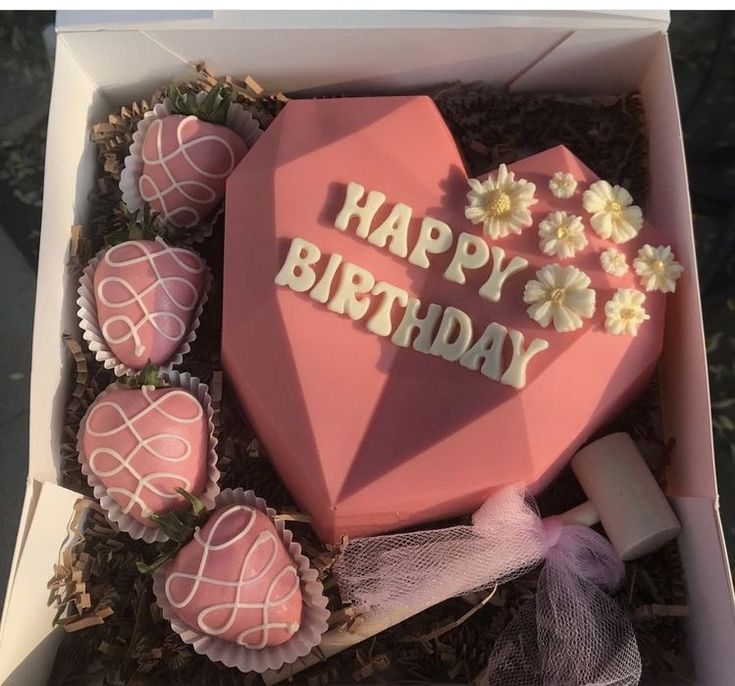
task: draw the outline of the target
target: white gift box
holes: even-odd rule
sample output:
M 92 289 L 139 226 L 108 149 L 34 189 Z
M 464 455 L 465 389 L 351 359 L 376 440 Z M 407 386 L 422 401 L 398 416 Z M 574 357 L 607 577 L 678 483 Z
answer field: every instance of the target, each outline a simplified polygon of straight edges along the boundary
M 49 125 L 32 365 L 29 472 L 26 493 L 0 628 L 0 682 L 7 684 L 42 684 L 47 680 L 61 632 L 50 628 L 55 609 L 47 607 L 46 583 L 53 571 L 77 494 L 58 486 L 61 435 L 73 364 L 61 341 L 62 332 L 78 332 L 74 304 L 77 284 L 66 273 L 70 226 L 88 221 L 87 196 L 95 181 L 95 149 L 89 138 L 90 126 L 127 101 L 143 98 L 164 82 L 191 77 L 190 62 L 204 60 L 214 73 L 252 74 L 271 89 L 290 91 L 384 92 L 453 79 L 490 81 L 517 91 L 540 91 L 579 94 L 608 94 L 636 88 L 641 91 L 647 114 L 651 184 L 648 217 L 671 236 L 687 275 L 668 304 L 665 353 L 661 362 L 664 432 L 675 441 L 667 478 L 668 492 L 684 525 L 680 540 L 689 598 L 688 632 L 699 684 L 731 684 L 735 668 L 735 607 L 720 523 L 714 468 L 706 360 L 682 138 L 667 38 L 668 15 L 661 12 L 365 12 L 194 12 L 60 12 Z

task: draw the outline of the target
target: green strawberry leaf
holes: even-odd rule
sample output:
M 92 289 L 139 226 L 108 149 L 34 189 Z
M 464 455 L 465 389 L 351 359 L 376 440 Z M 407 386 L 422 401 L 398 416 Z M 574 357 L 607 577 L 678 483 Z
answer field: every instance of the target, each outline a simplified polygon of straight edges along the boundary
M 181 487 L 175 489 L 178 494 L 182 496 L 189 502 L 192 512 L 196 517 L 200 517 L 205 511 L 204 503 L 196 496 L 190 493 Z
M 171 550 L 156 557 L 152 563 L 146 563 L 140 560 L 136 561 L 136 568 L 139 573 L 146 575 L 150 575 L 157 569 L 174 557 L 177 551 Z
M 177 555 L 180 549 L 192 539 L 197 528 L 201 527 L 207 520 L 208 514 L 201 500 L 196 496 L 181 488 L 174 489 L 188 501 L 188 509 L 168 511 L 162 514 L 153 514 L 148 517 L 169 537 L 169 541 L 164 545 L 160 553 L 152 562 L 148 563 L 141 560 L 136 562 L 136 569 L 143 574 L 150 574 Z
M 134 224 L 130 227 L 129 234 L 129 240 L 140 240 L 144 239 L 144 231 L 142 227 L 138 224 Z
M 218 98 L 220 91 L 218 87 L 212 87 L 202 102 L 200 108 L 202 111 L 213 112 L 217 106 Z
M 122 229 L 119 229 L 112 231 L 105 236 L 105 243 L 106 247 L 112 247 L 121 243 L 123 243 L 129 240 L 129 234 L 128 230 Z
M 167 94 L 173 110 L 177 114 L 197 116 L 200 120 L 215 124 L 224 125 L 230 105 L 233 101 L 233 93 L 229 87 L 223 84 L 217 84 L 211 88 L 200 104 L 197 100 L 197 95 L 195 91 L 189 90 L 183 92 L 177 87 L 171 87 Z
M 166 387 L 167 383 L 160 371 L 158 367 L 148 360 L 143 368 L 138 373 L 127 378 L 127 385 L 133 388 L 151 387 L 160 388 Z
M 130 212 L 122 202 L 116 211 L 123 227 L 110 232 L 105 237 L 105 242 L 107 247 L 112 247 L 121 243 L 133 240 L 153 240 L 160 234 L 156 225 L 156 215 L 151 211 L 149 206 L 145 205 L 143 209 L 136 212 Z

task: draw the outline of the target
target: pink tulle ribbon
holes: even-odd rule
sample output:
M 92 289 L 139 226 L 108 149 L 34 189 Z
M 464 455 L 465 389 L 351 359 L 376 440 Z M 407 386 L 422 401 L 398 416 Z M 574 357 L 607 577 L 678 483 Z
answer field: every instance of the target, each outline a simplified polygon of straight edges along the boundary
M 543 562 L 536 596 L 520 610 L 496 641 L 483 680 L 490 686 L 632 686 L 640 680 L 641 664 L 636 640 L 627 615 L 609 594 L 618 589 L 624 577 L 624 564 L 607 540 L 587 527 L 563 524 L 556 518 L 542 519 L 522 486 L 512 486 L 499 490 L 473 515 L 472 525 L 356 539 L 346 546 L 336 566 L 342 598 L 367 618 L 389 618 L 393 624 L 448 598 L 489 588 L 521 576 Z

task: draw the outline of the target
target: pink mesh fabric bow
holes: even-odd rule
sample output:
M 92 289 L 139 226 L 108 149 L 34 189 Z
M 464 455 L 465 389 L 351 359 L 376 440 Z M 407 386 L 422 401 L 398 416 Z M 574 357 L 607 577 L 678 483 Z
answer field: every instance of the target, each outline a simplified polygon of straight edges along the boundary
M 634 633 L 626 614 L 608 594 L 619 588 L 624 576 L 624 565 L 606 538 L 583 526 L 562 524 L 557 518 L 542 520 L 522 486 L 510 486 L 495 493 L 473 516 L 471 526 L 371 537 L 349 542 L 336 566 L 343 600 L 351 603 L 369 621 L 382 623 L 385 629 L 447 598 L 489 588 L 521 576 L 543 562 L 536 597 L 519 611 L 494 645 L 483 682 L 492 686 L 632 686 L 640 680 L 641 664 Z

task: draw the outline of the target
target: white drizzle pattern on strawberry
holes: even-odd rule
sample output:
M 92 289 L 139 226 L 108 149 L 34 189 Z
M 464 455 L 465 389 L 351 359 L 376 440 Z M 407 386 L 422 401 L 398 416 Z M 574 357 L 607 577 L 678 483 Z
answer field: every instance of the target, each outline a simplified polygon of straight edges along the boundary
M 166 596 L 173 607 L 182 608 L 190 603 L 203 583 L 219 587 L 236 588 L 235 602 L 215 603 L 201 611 L 197 617 L 198 628 L 209 635 L 217 636 L 229 631 L 237 619 L 238 611 L 242 609 L 262 610 L 262 623 L 247 628 L 238 634 L 236 643 L 260 650 L 268 644 L 269 630 L 284 630 L 292 634 L 299 630 L 299 623 L 273 622 L 268 620 L 270 610 L 285 604 L 299 591 L 298 573 L 293 565 L 287 564 L 272 577 L 262 602 L 244 602 L 240 599 L 246 587 L 267 578 L 273 568 L 278 552 L 279 541 L 273 531 L 264 528 L 243 559 L 237 580 L 229 581 L 206 576 L 205 572 L 210 551 L 217 551 L 229 548 L 248 534 L 255 524 L 255 509 L 242 505 L 234 505 L 224 512 L 209 530 L 206 540 L 201 537 L 201 531 L 197 529 L 193 538 L 201 547 L 201 556 L 196 574 L 173 572 L 167 577 L 165 585 Z M 246 525 L 232 537 L 219 544 L 212 543 L 218 528 L 226 519 L 241 512 L 249 513 Z M 264 545 L 271 546 L 270 557 L 262 569 L 249 578 L 243 578 L 248 571 L 253 555 Z M 171 583 L 177 579 L 185 579 L 193 582 L 189 591 L 182 599 L 176 600 L 171 593 Z M 220 610 L 231 610 L 227 618 L 218 628 L 207 623 L 207 616 Z M 274 599 L 275 590 L 280 581 L 289 574 L 294 582 L 280 598 Z M 260 634 L 260 641 L 249 642 L 248 638 L 253 634 Z
M 174 304 L 183 311 L 191 311 L 196 307 L 199 297 L 199 293 L 194 285 L 182 276 L 162 276 L 155 261 L 165 256 L 169 256 L 185 271 L 192 274 L 199 274 L 205 269 L 201 261 L 195 267 L 188 264 L 177 255 L 181 253 L 191 256 L 189 251 L 168 246 L 161 239 L 157 238 L 163 249 L 157 252 L 150 252 L 146 245 L 137 241 L 127 242 L 111 248 L 105 253 L 104 260 L 110 267 L 123 268 L 144 262 L 148 262 L 157 279 L 142 291 L 138 293 L 127 280 L 118 276 L 108 276 L 98 284 L 96 295 L 100 302 L 111 308 L 124 308 L 136 302 L 141 312 L 141 318 L 134 322 L 129 316 L 121 314 L 108 318 L 104 323 L 102 329 L 103 336 L 111 344 L 123 343 L 133 337 L 136 357 L 143 357 L 146 348 L 141 342 L 139 331 L 145 325 L 150 323 L 160 335 L 172 341 L 180 340 L 186 332 L 186 322 L 176 314 L 168 310 L 149 311 L 142 298 L 160 287 Z M 105 295 L 105 287 L 113 283 L 121 286 L 129 292 L 130 298 L 119 301 L 109 300 Z M 191 302 L 183 302 L 177 299 L 170 289 L 171 283 L 180 283 L 190 290 L 192 295 Z M 112 258 L 117 250 L 137 246 L 142 254 L 138 257 L 117 261 Z M 113 337 L 110 332 L 110 327 L 119 322 L 127 326 L 127 331 L 121 336 Z M 176 324 L 178 330 L 172 335 L 166 332 L 158 320 L 167 320 Z
M 140 508 L 143 516 L 148 516 L 150 511 L 143 497 L 144 492 L 148 491 L 165 499 L 177 500 L 181 497 L 173 491 L 163 491 L 154 484 L 159 479 L 174 479 L 180 482 L 185 490 L 191 490 L 191 481 L 177 472 L 160 471 L 148 473 L 143 477 L 133 464 L 136 457 L 144 451 L 158 459 L 165 462 L 178 463 L 187 460 L 192 453 L 192 445 L 187 439 L 174 433 L 162 432 L 143 437 L 136 428 L 136 424 L 147 415 L 154 411 L 173 423 L 189 424 L 199 421 L 203 414 L 203 408 L 191 395 L 182 390 L 174 390 L 154 400 L 149 395 L 145 386 L 140 390 L 148 405 L 130 418 L 121 405 L 112 401 L 103 401 L 94 406 L 86 422 L 86 432 L 90 437 L 109 438 L 127 430 L 137 442 L 126 456 L 109 446 L 99 447 L 92 451 L 88 459 L 90 469 L 100 478 L 112 477 L 125 470 L 137 480 L 135 492 L 117 485 L 106 488 L 109 494 L 118 494 L 129 499 L 122 510 L 127 514 L 136 503 Z M 120 416 L 120 424 L 106 431 L 98 431 L 94 429 L 95 417 L 103 408 L 110 408 Z M 196 409 L 193 417 L 184 417 L 173 414 L 165 409 L 164 405 L 177 397 L 185 397 Z M 183 449 L 180 455 L 168 455 L 158 452 L 155 447 L 156 441 L 179 443 Z M 116 464 L 112 469 L 105 470 L 97 467 L 96 462 L 100 456 L 112 458 Z
M 195 207 L 179 207 L 169 211 L 165 197 L 176 191 L 192 203 L 206 205 L 215 201 L 217 197 L 215 190 L 202 181 L 192 180 L 177 181 L 169 167 L 168 163 L 179 156 L 183 156 L 192 169 L 203 177 L 213 179 L 224 179 L 230 175 L 236 165 L 236 154 L 228 142 L 223 138 L 214 134 L 208 134 L 184 143 L 182 133 L 186 125 L 198 121 L 197 117 L 189 115 L 178 124 L 176 131 L 178 147 L 167 155 L 163 154 L 163 120 L 155 120 L 148 131 L 148 136 L 155 135 L 157 157 L 153 159 L 148 158 L 143 147 L 142 156 L 144 164 L 155 167 L 160 165 L 170 183 L 165 189 L 161 189 L 150 175 L 143 173 L 138 182 L 141 198 L 148 203 L 154 200 L 160 201 L 162 220 L 181 228 L 194 226 L 203 220 L 199 212 Z M 188 149 L 210 141 L 221 144 L 226 148 L 231 161 L 222 173 L 210 173 L 196 164 L 189 154 Z M 200 198 L 187 192 L 187 188 L 197 188 L 205 194 Z M 176 217 L 182 213 L 191 215 L 191 219 L 185 222 L 177 221 Z M 144 187 L 148 184 L 153 193 L 146 193 Z

